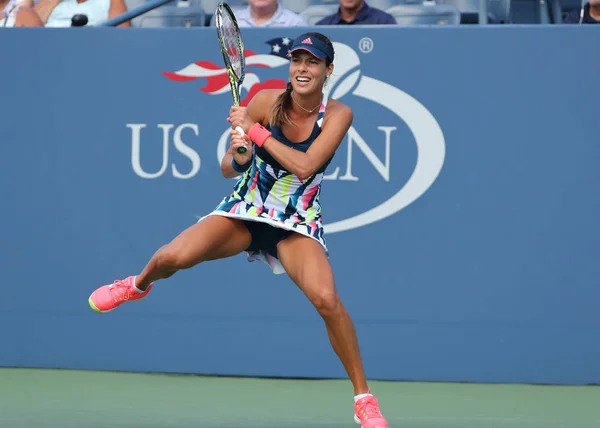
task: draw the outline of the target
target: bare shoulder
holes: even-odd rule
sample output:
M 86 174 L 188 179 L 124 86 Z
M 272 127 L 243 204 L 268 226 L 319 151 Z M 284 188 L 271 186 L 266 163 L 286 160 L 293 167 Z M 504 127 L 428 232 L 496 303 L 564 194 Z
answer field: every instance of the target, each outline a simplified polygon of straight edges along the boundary
M 256 93 L 252 100 L 253 103 L 256 98 L 256 102 L 260 104 L 272 105 L 280 94 L 282 94 L 286 89 L 263 89 Z
M 263 124 L 264 125 L 269 119 L 270 115 L 270 111 L 277 98 L 285 90 L 277 89 L 263 89 L 255 94 L 254 96 L 248 104 L 248 113 L 252 119 Z
M 353 112 L 351 108 L 344 104 L 336 100 L 328 99 L 327 104 L 326 111 L 324 117 L 324 122 L 335 118 L 336 122 L 339 121 L 348 122 L 348 124 L 351 124 L 353 119 Z

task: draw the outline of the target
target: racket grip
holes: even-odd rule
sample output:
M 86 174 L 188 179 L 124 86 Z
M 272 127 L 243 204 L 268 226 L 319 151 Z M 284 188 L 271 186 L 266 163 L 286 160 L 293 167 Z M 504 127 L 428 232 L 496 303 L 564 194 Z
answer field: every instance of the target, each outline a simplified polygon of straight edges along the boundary
M 248 148 L 244 147 L 239 147 L 237 150 L 238 153 L 242 154 L 246 152 Z M 240 127 L 238 126 L 235 128 L 241 136 L 244 136 L 245 134 L 244 130 Z

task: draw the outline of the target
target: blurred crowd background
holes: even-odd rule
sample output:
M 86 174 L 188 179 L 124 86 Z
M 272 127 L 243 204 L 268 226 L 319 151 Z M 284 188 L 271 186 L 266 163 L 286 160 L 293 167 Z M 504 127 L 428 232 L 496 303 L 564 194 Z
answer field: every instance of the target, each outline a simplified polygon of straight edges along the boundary
M 334 25 L 440 25 L 581 24 L 596 24 L 600 22 L 600 0 L 383 0 L 271 0 L 231 0 L 227 2 L 234 10 L 242 27 L 276 27 Z M 51 27 L 94 26 L 141 6 L 148 0 L 0 0 L 0 27 Z M 123 23 L 118 27 L 193 27 L 214 26 L 214 12 L 219 0 L 174 0 Z M 87 17 L 83 22 L 74 23 L 73 17 L 78 15 Z

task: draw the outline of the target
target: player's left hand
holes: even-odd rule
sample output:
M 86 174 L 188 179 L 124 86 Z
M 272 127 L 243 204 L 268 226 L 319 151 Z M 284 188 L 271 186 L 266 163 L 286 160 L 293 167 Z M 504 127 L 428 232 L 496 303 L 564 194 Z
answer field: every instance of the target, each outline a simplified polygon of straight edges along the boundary
M 234 129 L 239 125 L 247 134 L 251 126 L 254 124 L 247 112 L 247 107 L 233 106 L 230 110 L 230 114 L 227 120 L 231 124 Z

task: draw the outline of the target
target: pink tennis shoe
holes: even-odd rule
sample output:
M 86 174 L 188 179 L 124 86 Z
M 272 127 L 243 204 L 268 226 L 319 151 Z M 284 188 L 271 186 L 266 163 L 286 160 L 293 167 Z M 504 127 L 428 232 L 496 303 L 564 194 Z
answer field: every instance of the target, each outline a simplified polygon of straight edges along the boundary
M 355 412 L 354 418 L 357 424 L 360 424 L 362 428 L 388 428 L 388 424 L 386 420 L 382 415 L 379 407 L 377 398 L 372 395 L 369 395 L 356 401 L 354 406 Z
M 95 290 L 89 297 L 89 306 L 95 311 L 101 313 L 106 313 L 115 309 L 124 302 L 143 299 L 150 291 L 152 287 L 152 283 L 146 291 L 142 292 L 135 288 L 135 276 L 131 276 L 122 280 L 117 280 L 112 284 L 103 286 Z

